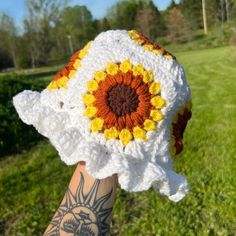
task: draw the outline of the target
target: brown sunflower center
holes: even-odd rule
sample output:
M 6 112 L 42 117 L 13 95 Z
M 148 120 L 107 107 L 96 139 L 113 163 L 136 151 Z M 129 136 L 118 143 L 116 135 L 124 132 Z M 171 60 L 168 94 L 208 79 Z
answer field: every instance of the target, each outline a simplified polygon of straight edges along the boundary
M 127 114 L 131 114 L 131 113 L 136 111 L 138 107 L 139 102 L 138 95 L 134 89 L 128 85 L 122 84 L 118 84 L 110 89 L 107 93 L 106 99 L 109 106 L 112 111 L 118 116 L 123 116 Z

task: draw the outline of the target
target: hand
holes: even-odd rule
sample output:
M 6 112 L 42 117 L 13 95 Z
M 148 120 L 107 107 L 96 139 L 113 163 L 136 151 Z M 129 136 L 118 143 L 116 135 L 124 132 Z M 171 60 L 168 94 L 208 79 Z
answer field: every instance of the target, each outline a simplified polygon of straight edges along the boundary
M 83 235 L 109 235 L 112 208 L 114 203 L 117 183 L 117 176 L 115 175 L 102 180 L 95 179 L 87 173 L 85 162 L 80 162 L 75 171 L 70 182 L 67 192 L 66 192 L 61 204 L 45 232 L 43 236 L 53 236 L 58 235 L 62 236 Z

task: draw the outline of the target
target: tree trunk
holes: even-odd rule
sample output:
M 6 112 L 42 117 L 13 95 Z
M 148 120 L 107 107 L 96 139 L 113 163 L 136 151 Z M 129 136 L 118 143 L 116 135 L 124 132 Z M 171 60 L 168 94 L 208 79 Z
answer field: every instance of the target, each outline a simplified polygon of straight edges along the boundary
M 32 47 L 31 48 L 31 68 L 35 68 L 36 66 L 36 61 L 34 51 Z
M 10 49 L 13 61 L 14 67 L 16 69 L 18 69 L 17 58 L 15 49 L 15 45 L 11 44 L 10 47 Z
M 206 11 L 206 7 L 205 0 L 202 0 L 202 8 L 203 18 L 204 30 L 204 34 L 207 35 L 208 33 L 207 24 Z
M 224 19 L 224 0 L 221 0 L 221 26 L 223 29 Z
M 9 38 L 9 42 L 10 50 L 12 56 L 14 67 L 15 69 L 19 69 L 19 67 L 17 57 L 17 39 L 15 35 L 13 35 Z
M 226 12 L 227 22 L 228 24 L 230 19 L 229 6 L 229 0 L 225 0 L 226 8 Z
M 71 35 L 67 35 L 69 46 L 71 55 L 75 54 L 74 53 L 74 48 L 73 47 Z

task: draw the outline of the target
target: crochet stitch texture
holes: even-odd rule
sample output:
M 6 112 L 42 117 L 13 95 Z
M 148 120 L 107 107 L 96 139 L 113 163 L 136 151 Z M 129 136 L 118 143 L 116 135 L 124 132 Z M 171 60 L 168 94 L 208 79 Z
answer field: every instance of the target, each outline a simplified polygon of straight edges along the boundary
M 175 60 L 174 56 L 156 44 L 151 43 L 147 38 L 136 31 L 112 30 L 100 34 L 80 51 L 75 53 L 66 67 L 55 76 L 47 88 L 41 92 L 37 92 L 26 90 L 20 93 L 13 98 L 14 105 L 20 117 L 26 124 L 33 125 L 40 133 L 48 138 L 57 150 L 62 160 L 69 166 L 85 160 L 88 173 L 98 179 L 104 178 L 116 173 L 121 188 L 130 191 L 140 191 L 147 190 L 152 186 L 158 192 L 169 197 L 173 201 L 179 201 L 188 193 L 188 185 L 186 179 L 172 170 L 172 157 L 183 150 L 183 133 L 191 114 L 190 91 L 186 81 L 183 69 Z

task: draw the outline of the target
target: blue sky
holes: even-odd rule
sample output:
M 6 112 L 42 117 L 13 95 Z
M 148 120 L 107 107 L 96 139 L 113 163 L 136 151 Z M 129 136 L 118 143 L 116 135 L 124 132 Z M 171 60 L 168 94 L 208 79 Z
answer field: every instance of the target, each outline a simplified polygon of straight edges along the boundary
M 14 18 L 16 23 L 18 27 L 21 27 L 23 19 L 25 15 L 26 11 L 24 4 L 24 0 L 0 0 L 0 12 L 4 12 L 8 14 Z M 116 0 L 71 0 L 69 5 L 86 5 L 87 7 L 92 13 L 95 18 L 99 18 L 103 17 L 106 13 L 106 10 L 115 3 L 118 1 Z M 161 10 L 165 9 L 171 1 L 172 0 L 154 0 L 155 3 L 158 7 Z M 179 2 L 179 0 L 178 1 L 175 2 Z

